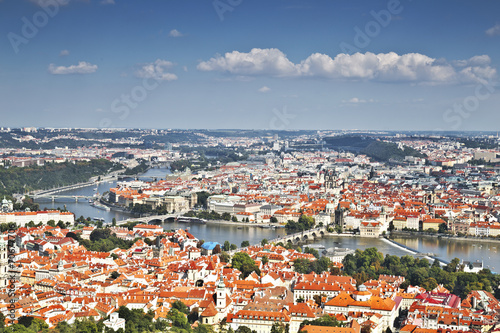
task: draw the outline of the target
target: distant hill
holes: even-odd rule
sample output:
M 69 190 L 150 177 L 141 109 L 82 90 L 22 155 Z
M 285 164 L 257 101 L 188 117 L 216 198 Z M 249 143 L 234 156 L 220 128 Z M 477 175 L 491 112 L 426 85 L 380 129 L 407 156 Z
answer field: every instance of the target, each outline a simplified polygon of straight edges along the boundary
M 344 135 L 340 136 L 326 137 L 323 140 L 325 141 L 328 147 L 337 150 L 345 150 L 354 152 L 358 153 L 365 148 L 366 148 L 372 143 L 376 141 L 374 138 L 366 136 L 356 135 Z
M 397 144 L 383 141 L 378 141 L 374 138 L 369 136 L 353 135 L 342 135 L 344 136 L 326 137 L 324 140 L 329 148 L 337 150 L 345 150 L 360 154 L 364 154 L 374 159 L 374 160 L 386 162 L 390 160 L 395 160 L 400 161 L 404 160 L 405 156 L 426 157 L 425 155 L 410 147 L 404 146 L 404 149 L 399 149 Z
M 399 149 L 397 144 L 388 142 L 378 141 L 374 141 L 360 152 L 376 160 L 386 162 L 390 160 L 404 161 L 405 156 L 425 157 L 427 156 L 408 146 L 403 146 L 403 149 Z

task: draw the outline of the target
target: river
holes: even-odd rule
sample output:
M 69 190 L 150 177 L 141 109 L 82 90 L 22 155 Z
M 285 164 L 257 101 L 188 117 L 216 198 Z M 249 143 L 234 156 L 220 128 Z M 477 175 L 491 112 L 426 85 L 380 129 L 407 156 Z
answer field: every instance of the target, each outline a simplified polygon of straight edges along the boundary
M 500 241 L 475 241 L 471 239 L 461 239 L 430 237 L 423 237 L 398 237 L 392 238 L 397 242 L 421 252 L 431 252 L 437 255 L 437 257 L 449 261 L 455 258 L 468 261 L 483 261 L 485 267 L 489 268 L 496 273 L 500 268 L 500 257 L 497 252 L 500 248 Z
M 398 237 L 393 240 L 421 252 L 431 252 L 437 254 L 438 258 L 450 261 L 456 257 L 468 261 L 483 260 L 485 267 L 488 266 L 493 272 L 500 268 L 500 256 L 496 253 L 500 246 L 500 242 L 478 242 L 439 238 L 427 238 L 417 236 L 410 238 Z M 210 223 L 202 224 L 189 224 L 190 231 L 195 237 L 209 241 L 216 241 L 222 243 L 227 240 L 239 246 L 245 239 L 252 244 L 260 243 L 263 238 L 272 239 L 287 233 L 284 229 L 264 229 L 256 227 L 242 227 Z M 87 201 L 83 200 L 76 202 L 72 199 L 57 199 L 52 203 L 50 198 L 41 198 L 36 200 L 42 209 L 47 208 L 55 209 L 64 207 L 74 213 L 76 217 L 82 216 L 103 218 L 106 222 L 111 222 L 114 217 L 118 221 L 132 217 L 132 215 L 125 212 L 113 211 L 108 211 L 91 206 Z M 410 253 L 382 239 L 338 236 L 329 236 L 315 241 L 315 244 L 322 245 L 326 248 L 333 247 L 357 249 L 365 249 L 371 247 L 375 247 L 385 255 L 388 254 L 402 256 Z M 163 179 L 170 171 L 165 168 L 149 169 L 140 179 L 145 180 L 151 180 L 152 178 Z M 61 195 L 79 195 L 92 196 L 95 192 L 96 185 L 62 192 Z M 102 193 L 116 186 L 116 181 L 100 183 L 97 187 L 97 192 Z M 187 227 L 186 223 L 167 222 L 162 225 L 167 230 Z
M 56 198 L 54 203 L 52 202 L 50 197 L 36 199 L 36 202 L 39 203 L 41 209 L 47 208 L 52 209 L 63 208 L 65 205 L 67 210 L 74 213 L 76 218 L 81 216 L 95 218 L 93 217 L 102 218 L 107 222 L 111 222 L 114 217 L 118 221 L 132 217 L 134 216 L 126 212 L 114 211 L 108 211 L 91 206 L 86 200 L 80 199 L 76 203 L 74 199 L 66 198 Z M 57 195 L 65 195 L 74 196 L 72 195 L 92 196 L 97 192 L 102 194 L 117 185 L 117 181 L 100 182 L 97 186 L 94 185 L 57 193 Z M 141 180 L 150 181 L 154 178 L 160 179 L 164 179 L 166 175 L 170 173 L 170 170 L 166 168 L 154 168 L 149 170 L 138 178 Z

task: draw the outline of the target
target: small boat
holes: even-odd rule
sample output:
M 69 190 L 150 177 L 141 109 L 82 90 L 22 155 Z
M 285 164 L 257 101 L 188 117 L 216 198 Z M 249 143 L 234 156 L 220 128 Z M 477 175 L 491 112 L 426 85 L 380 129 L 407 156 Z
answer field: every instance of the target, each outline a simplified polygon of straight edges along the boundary
M 207 222 L 206 220 L 198 218 L 186 217 L 181 216 L 176 219 L 177 222 L 182 223 L 191 223 L 206 224 Z

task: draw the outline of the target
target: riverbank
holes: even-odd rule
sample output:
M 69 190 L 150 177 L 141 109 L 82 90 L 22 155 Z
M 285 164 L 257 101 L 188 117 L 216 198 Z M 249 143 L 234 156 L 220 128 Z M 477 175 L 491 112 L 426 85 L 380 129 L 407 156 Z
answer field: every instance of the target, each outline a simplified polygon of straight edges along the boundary
M 236 222 L 224 220 L 206 220 L 207 224 L 231 225 L 234 226 L 242 227 L 246 227 L 271 228 L 282 228 L 284 227 L 280 225 L 276 225 L 276 223 L 258 223 L 240 222 Z
M 479 242 L 485 242 L 500 243 L 500 239 L 496 238 L 490 238 L 492 237 L 487 238 L 475 237 L 472 236 L 468 237 L 459 237 L 440 234 L 431 234 L 415 232 L 393 231 L 391 233 L 391 237 L 396 236 L 394 237 L 407 238 L 413 238 L 418 237 L 434 239 L 438 238 L 439 239 L 447 239 L 460 241 Z

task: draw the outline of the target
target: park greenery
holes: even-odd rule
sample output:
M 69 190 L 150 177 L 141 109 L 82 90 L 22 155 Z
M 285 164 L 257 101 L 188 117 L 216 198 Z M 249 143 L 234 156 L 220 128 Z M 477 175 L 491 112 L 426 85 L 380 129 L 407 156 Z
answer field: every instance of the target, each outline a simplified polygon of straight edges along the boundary
M 292 220 L 288 220 L 288 221 L 285 226 L 286 229 L 292 231 L 296 231 L 294 232 L 308 230 L 314 227 L 315 225 L 315 221 L 313 217 L 305 215 L 301 215 L 298 221 L 296 222 Z
M 381 141 L 372 136 L 360 135 L 342 135 L 340 136 L 325 137 L 324 140 L 330 148 L 338 150 L 345 150 L 357 153 L 362 153 L 378 161 L 383 161 L 387 162 L 391 160 L 397 160 L 399 161 L 404 160 L 405 156 L 425 157 L 425 155 L 410 147 L 404 145 L 401 150 L 396 143 Z
M 484 269 L 478 273 L 470 273 L 464 272 L 462 267 L 458 258 L 453 259 L 450 263 L 442 267 L 436 259 L 431 263 L 425 258 L 415 258 L 409 255 L 401 257 L 389 254 L 384 257 L 376 248 L 369 248 L 363 251 L 358 249 L 354 254 L 350 254 L 345 257 L 343 261 L 345 275 L 352 276 L 359 285 L 371 279 L 377 279 L 380 274 L 404 276 L 406 280 L 400 288 L 405 288 L 410 285 L 418 285 L 428 290 L 432 290 L 440 284 L 453 293 L 463 298 L 472 290 L 485 290 L 494 293 L 496 297 L 500 297 L 500 291 L 498 287 L 500 283 L 500 276 L 492 273 L 489 269 Z
M 413 148 L 406 146 L 404 146 L 400 149 L 397 144 L 390 142 L 374 141 L 361 151 L 361 152 L 378 161 L 386 161 L 395 160 L 400 161 L 404 160 L 406 156 L 412 156 L 416 157 L 425 158 L 426 156 Z
M 128 168 L 122 173 L 125 175 L 136 175 L 144 173 L 149 169 L 149 165 L 148 165 L 146 160 L 142 159 L 140 159 L 138 160 L 139 164 L 138 165 L 132 168 Z
M 89 181 L 91 177 L 103 175 L 122 168 L 121 164 L 111 162 L 105 159 L 95 159 L 90 161 L 65 162 L 61 163 L 47 163 L 42 166 L 14 167 L 0 167 L 0 195 L 10 195 L 13 193 L 25 193 L 31 191 L 43 189 L 50 189 Z
M 89 240 L 83 239 L 77 234 L 73 232 L 69 232 L 66 237 L 71 237 L 78 241 L 80 245 L 83 245 L 87 250 L 92 251 L 108 252 L 116 248 L 125 249 L 129 249 L 139 239 L 130 240 L 126 240 L 119 238 L 108 228 L 95 228 L 90 235 Z
M 331 262 L 329 258 L 323 256 L 316 260 L 311 260 L 303 258 L 299 258 L 294 260 L 294 271 L 303 274 L 308 274 L 313 272 L 319 274 L 330 270 L 331 266 Z
M 220 214 L 212 210 L 213 211 L 204 210 L 200 210 L 202 211 L 188 211 L 188 212 L 184 214 L 184 216 L 189 217 L 196 217 L 201 219 L 210 220 L 220 220 L 231 221 L 232 217 L 230 213 L 225 212 L 225 213 Z
M 242 252 L 238 252 L 233 256 L 231 264 L 233 269 L 237 269 L 242 272 L 242 277 L 244 278 L 248 277 L 251 273 L 255 271 L 258 275 L 260 275 L 260 271 L 255 262 L 247 253 Z
M 188 168 L 194 171 L 210 168 L 210 166 L 218 164 L 224 164 L 248 159 L 248 153 L 243 149 L 236 149 L 236 150 L 225 148 L 212 148 L 199 146 L 195 147 L 185 146 L 180 147 L 180 151 L 184 153 L 193 153 L 198 154 L 196 158 L 176 160 L 171 162 L 170 165 L 172 171 L 184 171 Z
M 327 314 L 323 316 L 312 320 L 305 320 L 300 324 L 300 328 L 310 325 L 315 326 L 339 327 L 343 327 L 344 325 L 343 323 L 339 321 L 333 316 Z

